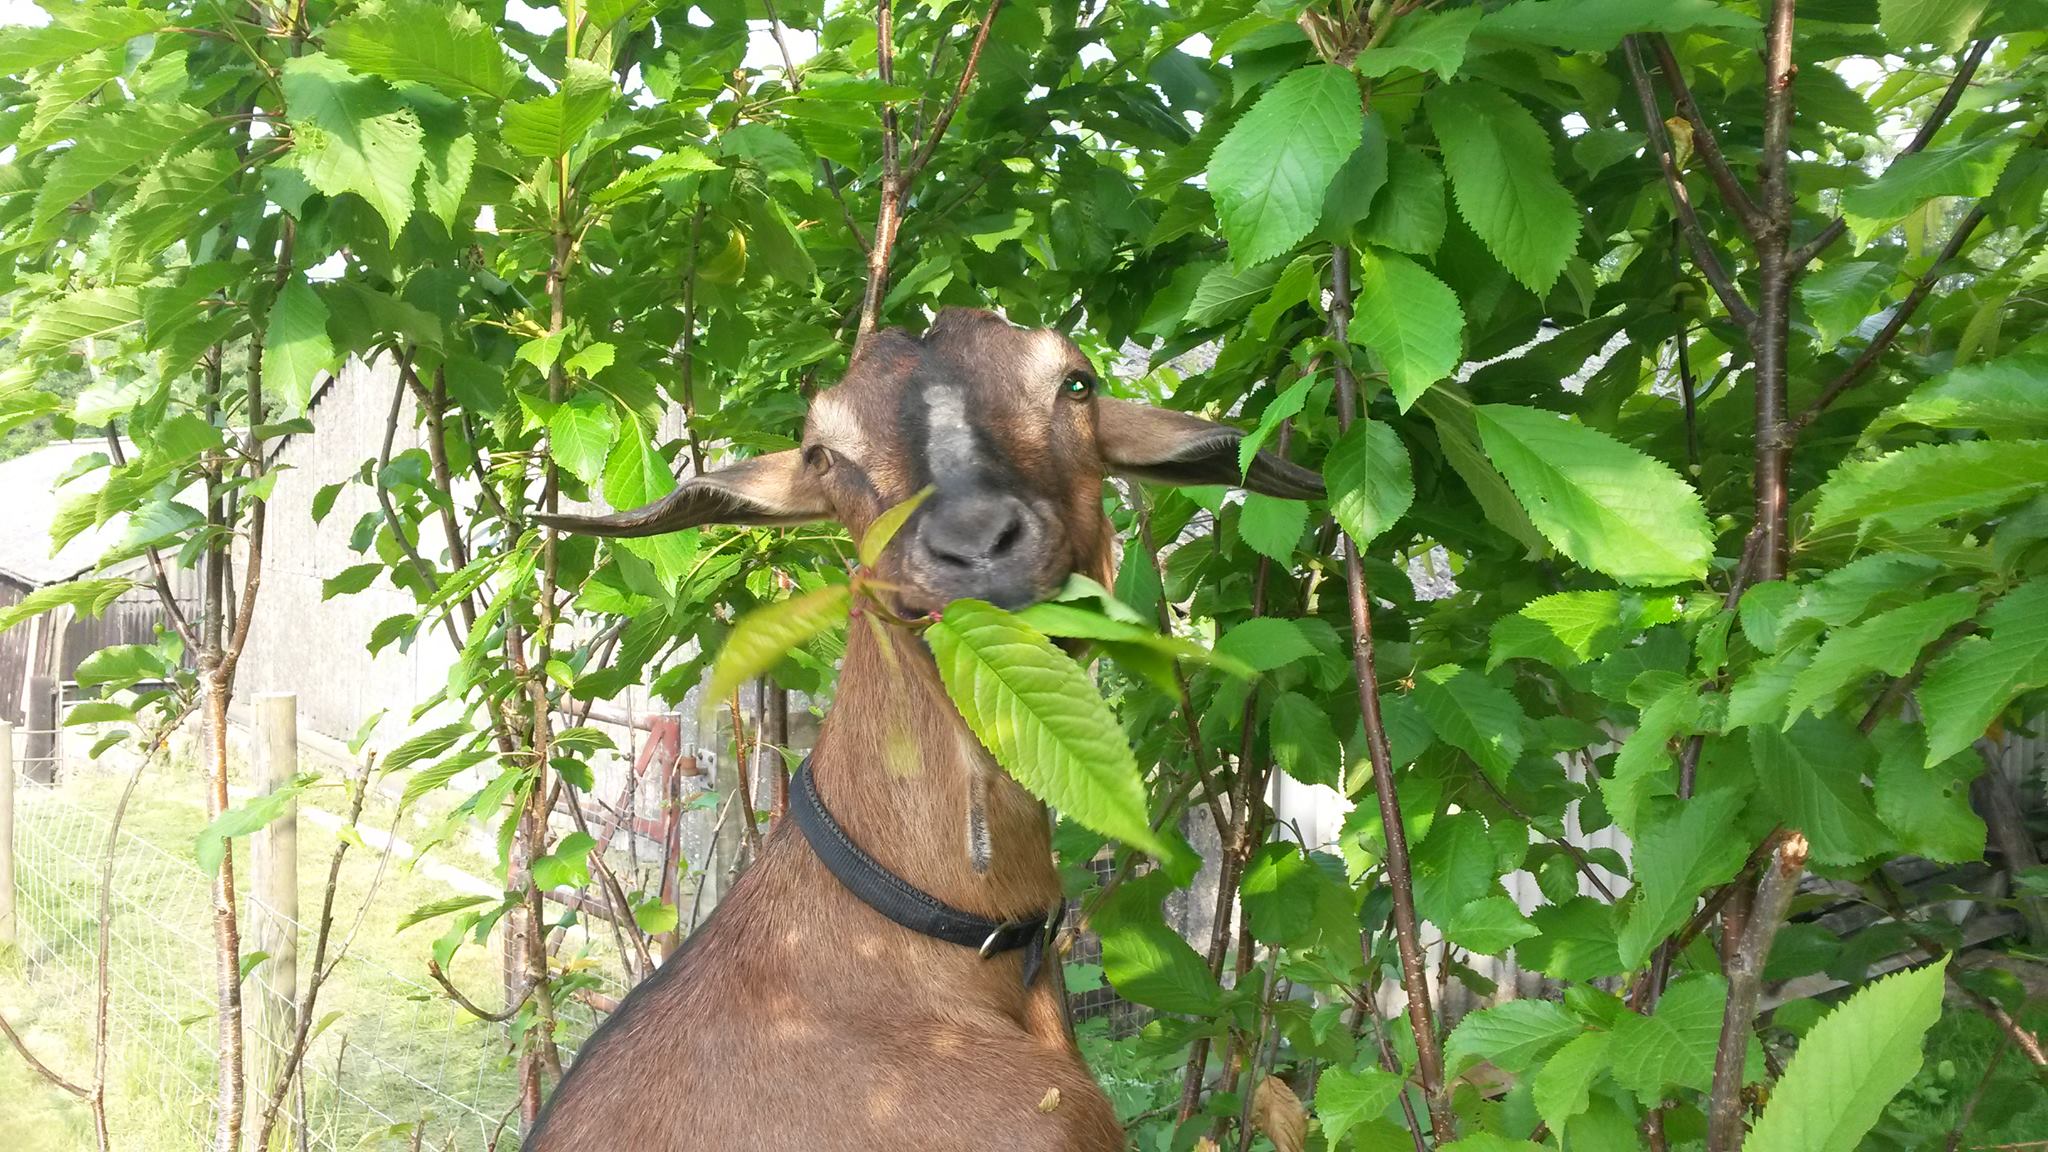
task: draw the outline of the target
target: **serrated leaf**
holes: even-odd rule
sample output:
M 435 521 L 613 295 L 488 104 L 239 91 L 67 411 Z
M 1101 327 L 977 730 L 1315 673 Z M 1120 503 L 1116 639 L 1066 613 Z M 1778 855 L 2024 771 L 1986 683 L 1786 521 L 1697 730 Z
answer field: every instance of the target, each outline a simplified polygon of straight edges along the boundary
M 1983 197 L 1990 194 L 2019 143 L 2018 135 L 1984 137 L 1969 142 L 1900 156 L 1879 179 L 1843 190 L 1841 202 L 1843 214 L 1860 243 L 1865 243 L 1937 196 Z
M 1875 313 L 1898 277 L 1898 270 L 1891 265 L 1872 261 L 1849 261 L 1832 264 L 1803 278 L 1797 289 L 1808 320 L 1816 328 L 1821 349 L 1832 348 Z
M 885 510 L 872 521 L 863 535 L 858 550 L 859 563 L 864 567 L 873 568 L 911 516 L 936 489 L 929 485 Z
M 1461 216 L 1515 278 L 1539 296 L 1548 292 L 1576 248 L 1581 227 L 1580 212 L 1571 195 L 1556 178 L 1550 143 L 1534 116 L 1502 90 L 1468 82 L 1432 89 L 1424 99 Z
M 601 205 L 612 206 L 625 202 L 668 181 L 692 174 L 721 170 L 718 161 L 697 148 L 683 144 L 643 165 L 626 171 L 596 193 L 593 199 Z
M 609 112 L 617 93 L 608 70 L 587 60 L 570 59 L 558 89 L 547 95 L 504 105 L 501 114 L 503 119 L 502 138 L 507 146 L 520 155 L 537 158 L 564 156 Z
M 1696 492 L 1666 465 L 1602 433 L 1544 411 L 1512 405 L 1482 405 L 1473 412 L 1491 462 L 1505 478 L 1534 525 L 1567 557 L 1626 584 L 1668 584 L 1702 579 L 1712 554 L 1713 534 Z
M 994 605 L 965 598 L 952 603 L 926 633 L 942 679 L 965 721 L 1002 767 L 1025 788 L 1083 826 L 1159 857 L 1169 854 L 1169 845 L 1150 827 L 1145 788 L 1134 757 L 1112 713 L 1082 669 L 1040 635 Z
M 535 887 L 544 891 L 557 888 L 583 888 L 590 884 L 589 857 L 596 844 L 594 838 L 587 833 L 577 831 L 564 836 L 553 851 L 531 861 L 530 876 Z
M 469 750 L 450 756 L 416 772 L 408 779 L 400 800 L 401 809 L 409 808 L 420 799 L 445 785 L 463 772 L 493 759 L 496 753 L 487 748 Z
M 1744 803 L 1741 794 L 1724 789 L 1704 794 L 1678 805 L 1665 818 L 1648 821 L 1635 841 L 1633 868 L 1636 897 L 1617 939 L 1618 957 L 1625 968 L 1640 968 L 1657 945 L 1689 919 L 1702 892 L 1731 879 L 1742 867 L 1750 847 L 1734 822 Z
M 1866 441 L 1899 424 L 1917 424 L 1932 428 L 1954 429 L 1965 428 L 1981 429 L 1988 436 L 1995 439 L 2048 435 L 2048 354 L 2024 353 L 1956 368 L 1924 383 L 1899 403 L 1882 413 L 1865 433 Z
M 1963 864 L 1981 859 L 1985 851 L 1987 828 L 1972 806 L 1970 784 L 1985 768 L 1983 758 L 1967 750 L 1928 768 L 1922 729 L 1890 718 L 1871 734 L 1880 757 L 1873 781 L 1877 815 L 1897 837 L 1903 852 L 1941 862 Z
M 52 23 L 38 27 L 15 26 L 0 34 L 0 73 L 17 76 L 51 64 L 63 62 L 158 31 L 173 20 L 172 13 L 164 10 L 105 6 L 57 6 Z
M 327 28 L 322 39 L 327 50 L 357 73 L 378 75 L 390 80 L 425 83 L 453 97 L 505 98 L 517 84 L 518 73 L 500 47 L 495 32 L 468 8 L 452 3 L 431 3 L 426 0 L 388 0 L 381 4 L 359 10 Z
M 2048 489 L 2048 441 L 1967 441 L 1914 446 L 1871 459 L 1850 462 L 1837 469 L 1820 489 L 1812 520 L 1816 529 L 1862 520 L 1906 531 L 1964 514 L 1986 514 Z
M 1487 672 L 1509 659 L 1530 657 L 1562 670 L 1609 653 L 1627 638 L 1623 594 L 1610 589 L 1558 593 L 1536 599 L 1515 613 L 1496 620 L 1491 632 Z
M 1463 64 L 1468 40 L 1482 15 L 1477 9 L 1455 9 L 1441 12 L 1416 12 L 1399 19 L 1391 35 L 1381 44 L 1358 54 L 1353 64 L 1360 74 L 1369 77 L 1381 77 L 1402 68 L 1434 73 L 1447 84 Z
M 1246 497 L 1239 516 L 1239 534 L 1244 543 L 1260 554 L 1284 564 L 1292 560 L 1294 550 L 1308 524 L 1309 512 L 1308 505 L 1302 501 L 1281 499 L 1250 492 Z
M 1354 1071 L 1341 1067 L 1331 1067 L 1317 1080 L 1314 1101 L 1324 1137 L 1329 1146 L 1334 1147 L 1360 1123 L 1381 1118 L 1405 1087 L 1402 1078 L 1381 1068 L 1367 1066 Z
M 1378 247 L 1424 256 L 1433 255 L 1442 244 L 1447 222 L 1443 171 L 1428 154 L 1404 145 L 1394 145 L 1388 152 L 1387 178 L 1359 234 L 1363 240 Z
M 22 331 L 18 345 L 19 354 L 26 356 L 68 349 L 74 342 L 108 337 L 142 321 L 143 310 L 139 294 L 133 287 L 87 289 L 49 300 L 37 307 Z
M 1456 294 L 1431 273 L 1402 255 L 1361 251 L 1357 258 L 1359 281 L 1354 314 L 1348 332 L 1349 341 L 1372 349 L 1386 367 L 1389 385 L 1403 412 L 1426 390 L 1455 371 L 1461 357 L 1464 314 Z
M 181 143 L 207 126 L 207 113 L 182 103 L 160 102 L 114 104 L 96 111 L 79 126 L 73 145 L 60 153 L 48 164 L 34 201 L 30 236 L 50 236 L 74 204 L 102 185 L 180 151 Z
M 1363 106 L 1356 79 L 1349 70 L 1328 63 L 1299 68 L 1278 81 L 1227 133 L 1210 158 L 1207 180 L 1237 267 L 1251 267 L 1287 252 L 1317 225 L 1330 183 L 1362 138 Z
M 473 733 L 467 723 L 453 722 L 410 737 L 384 756 L 379 766 L 383 772 L 388 773 L 402 770 L 422 761 L 443 755 L 463 738 Z
M 1184 939 L 1160 922 L 1155 911 L 1150 920 L 1142 916 L 1121 916 L 1101 929 L 1103 967 L 1105 976 L 1123 999 L 1158 1009 L 1200 1016 L 1213 1015 L 1219 1008 L 1223 994 L 1204 959 Z
M 286 60 L 281 80 L 293 133 L 290 163 L 314 189 L 330 197 L 353 193 L 368 202 L 383 218 L 391 238 L 399 237 L 414 208 L 414 184 L 425 158 L 423 131 L 416 112 L 400 100 L 382 81 L 353 75 L 342 63 L 324 54 L 314 53 Z
M 1766 728 L 1749 728 L 1750 748 L 1761 795 L 1773 815 L 1786 826 L 1800 829 L 1810 841 L 1812 859 L 1822 865 L 1849 866 L 1894 848 L 1891 836 L 1878 819 L 1863 781 L 1871 767 L 1870 745 L 1842 720 L 1805 718 L 1783 733 Z
M 1273 617 L 1256 617 L 1234 626 L 1220 638 L 1214 649 L 1218 654 L 1238 662 L 1242 666 L 1263 672 L 1315 657 L 1319 651 L 1296 621 Z
M 118 219 L 110 241 L 110 251 L 117 263 L 151 259 L 194 229 L 223 196 L 241 164 L 227 148 L 200 147 L 167 158 L 144 174 L 137 184 L 134 197 Z
M 226 811 L 209 823 L 198 835 L 195 842 L 195 857 L 203 873 L 212 875 L 220 871 L 230 839 L 258 832 L 283 815 L 294 805 L 305 778 L 302 777 Z
M 1877 1121 L 1885 1106 L 1921 1067 L 1923 1037 L 1941 1014 L 1946 957 L 1924 967 L 1893 975 L 1862 988 L 1808 1031 L 1772 1092 L 1763 1114 L 1743 1145 L 1744 1152 L 1852 1152 Z
M 1274 397 L 1261 414 L 1259 422 L 1253 431 L 1240 439 L 1238 450 L 1240 476 L 1248 474 L 1253 460 L 1282 422 L 1298 414 L 1303 410 L 1311 390 L 1317 382 L 1317 376 L 1305 375 Z
M 15 603 L 0 610 L 0 635 L 26 620 L 61 607 L 70 607 L 82 617 L 96 617 L 123 594 L 137 586 L 132 580 L 121 578 L 107 578 L 69 581 L 37 588 Z
M 1204 327 L 1238 318 L 1270 293 L 1282 270 L 1279 260 L 1240 271 L 1227 264 L 1214 265 L 1204 274 L 1186 311 L 1185 324 L 1195 327 Z
M 1325 710 L 1300 693 L 1286 692 L 1275 698 L 1267 720 L 1269 739 L 1275 761 L 1293 778 L 1304 783 L 1339 787 L 1342 776 L 1341 745 Z
M 1551 1129 L 1561 1135 L 1567 1131 L 1567 1121 L 1589 1108 L 1591 1085 L 1609 1066 L 1608 1047 L 1612 1034 L 1603 1032 L 1586 1032 L 1568 1042 L 1548 1059 L 1531 1079 L 1532 1101 L 1538 1114 Z
M 1636 1093 L 1645 1104 L 1661 1099 L 1668 1085 L 1705 1091 L 1711 1088 L 1716 1048 L 1727 997 L 1726 984 L 1719 975 L 1696 973 L 1673 980 L 1650 1017 L 1627 1011 L 1616 1021 L 1608 1048 L 1609 1071 L 1616 1081 Z
M 1497 781 L 1504 780 L 1522 754 L 1524 713 L 1512 695 L 1477 672 L 1459 665 L 1442 665 L 1417 674 L 1412 696 L 1440 740 L 1467 753 Z
M 596 484 L 602 475 L 618 431 L 618 421 L 612 403 L 601 391 L 587 390 L 578 393 L 558 407 L 549 422 L 549 452 L 556 462 L 587 485 Z
M 1653 31 L 1673 34 L 1697 28 L 1715 27 L 1739 30 L 1757 28 L 1757 19 L 1706 0 L 1663 0 L 1651 5 L 1632 0 L 1520 0 L 1487 15 L 1476 32 L 1481 36 L 1577 51 L 1602 52 L 1612 49 L 1628 34 Z
M 1467 1015 L 1450 1034 L 1444 1049 L 1445 1073 L 1454 1076 L 1482 1060 L 1510 1073 L 1525 1072 L 1582 1030 L 1582 1026 L 1563 1006 L 1550 1001 L 1531 999 L 1513 1001 Z
M 717 656 L 703 698 L 714 703 L 726 700 L 743 682 L 767 674 L 789 652 L 804 645 L 826 631 L 845 622 L 850 605 L 850 586 L 843 584 L 830 585 L 758 608 L 740 619 Z
M 1248 679 L 1256 675 L 1254 669 L 1235 659 L 1179 637 L 1159 633 L 1146 624 L 1092 610 L 1075 603 L 1047 601 L 1022 609 L 1015 614 L 1018 620 L 1046 636 L 1098 641 L 1113 647 L 1121 658 L 1123 648 L 1138 647 L 1173 660 L 1183 660 L 1214 667 L 1234 677 Z M 1120 602 L 1110 601 L 1127 612 Z
M 328 309 L 311 287 L 296 278 L 285 286 L 270 310 L 264 340 L 264 384 L 268 393 L 279 405 L 274 414 L 294 417 L 307 411 L 315 385 L 321 375 L 335 369 L 337 357 L 327 331 Z
M 1842 691 L 1860 679 L 1879 671 L 1894 677 L 1906 675 L 1923 649 L 1954 625 L 1975 615 L 1980 600 L 1974 592 L 1953 592 L 1882 613 L 1859 624 L 1834 631 L 1822 645 L 1807 668 L 1794 679 L 1787 700 L 1787 724 L 1809 708 L 1821 716 L 1830 712 Z
M 1503 894 L 1483 897 L 1463 905 L 1444 927 L 1445 937 L 1453 944 L 1475 954 L 1493 956 L 1501 955 L 1520 941 L 1539 935 L 1540 931 L 1524 917 L 1514 899 Z
M 414 907 L 398 920 L 393 931 L 400 931 L 425 921 L 465 910 L 489 901 L 491 897 L 480 895 L 463 895 L 433 901 Z
M 1916 695 L 1925 719 L 1928 746 L 1925 764 L 1931 768 L 1970 747 L 2018 694 L 2048 685 L 2048 578 L 2035 578 L 2006 594 L 1982 614 L 1982 635 L 1968 637 L 1933 662 Z
M 1332 515 L 1357 546 L 1364 547 L 1394 525 L 1413 503 L 1415 493 L 1408 451 L 1390 424 L 1360 418 L 1344 433 L 1325 461 L 1324 471 Z
M 1990 0 L 1878 0 L 1879 26 L 1887 42 L 1896 49 L 1905 50 L 1930 42 L 1950 53 L 1961 48 L 1990 4 Z

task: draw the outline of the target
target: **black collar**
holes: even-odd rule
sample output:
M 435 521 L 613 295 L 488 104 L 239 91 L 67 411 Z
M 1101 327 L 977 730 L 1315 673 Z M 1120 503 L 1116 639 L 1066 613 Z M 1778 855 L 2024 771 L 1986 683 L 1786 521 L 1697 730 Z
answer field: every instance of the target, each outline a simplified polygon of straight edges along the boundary
M 1017 949 L 1025 949 L 1023 981 L 1029 987 L 1035 980 L 1050 941 L 1062 922 L 1066 908 L 1062 901 L 1042 916 L 1000 922 L 953 908 L 896 875 L 862 851 L 824 807 L 807 758 L 795 773 L 789 806 L 798 828 L 827 869 L 857 898 L 892 921 L 919 934 L 976 950 L 983 959 Z

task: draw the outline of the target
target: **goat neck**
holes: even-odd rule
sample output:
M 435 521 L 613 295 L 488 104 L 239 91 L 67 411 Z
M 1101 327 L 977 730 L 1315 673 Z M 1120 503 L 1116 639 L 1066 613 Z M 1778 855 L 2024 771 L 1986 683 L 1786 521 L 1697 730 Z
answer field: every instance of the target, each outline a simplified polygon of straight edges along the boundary
M 878 630 L 853 622 L 836 701 L 824 721 L 810 764 L 826 807 L 861 848 L 895 874 L 955 908 L 998 919 L 1038 914 L 1060 898 L 1045 807 L 1002 773 L 959 714 L 941 684 L 932 655 L 918 635 L 893 627 Z M 979 861 L 975 837 L 985 838 Z M 978 799 L 982 821 L 972 819 Z

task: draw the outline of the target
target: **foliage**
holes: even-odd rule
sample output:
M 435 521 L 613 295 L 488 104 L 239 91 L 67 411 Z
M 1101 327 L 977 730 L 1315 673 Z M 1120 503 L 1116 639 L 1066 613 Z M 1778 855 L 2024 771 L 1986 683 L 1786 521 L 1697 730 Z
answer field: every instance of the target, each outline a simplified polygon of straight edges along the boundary
M 957 604 L 927 632 L 964 717 L 1008 769 L 1087 830 L 1179 858 L 1170 825 L 1206 770 L 1248 797 L 1235 825 L 1263 841 L 1266 765 L 1366 801 L 1311 855 L 1242 856 L 1248 904 L 1284 891 L 1309 914 L 1258 917 L 1253 952 L 1202 954 L 1163 928 L 1159 872 L 1099 900 L 1109 982 L 1162 1012 L 1130 1041 L 1089 1040 L 1117 1075 L 1201 1077 L 1212 1041 L 1230 1037 L 1305 1086 L 1329 1147 L 1378 1147 L 1433 1119 L 1446 1147 L 1636 1146 L 1644 1117 L 1696 1134 L 1712 1096 L 1721 1019 L 1753 1013 L 1698 912 L 1779 828 L 1804 831 L 1823 875 L 1856 886 L 1903 852 L 1982 859 L 1969 782 L 2048 685 L 2048 441 L 2042 440 L 2045 38 L 2038 3 L 1809 4 L 1778 43 L 1757 4 L 1534 0 L 1499 3 L 1003 3 L 981 54 L 968 53 L 979 5 L 897 11 L 887 84 L 871 6 L 777 5 L 779 21 L 818 32 L 818 53 L 792 64 L 747 55 L 752 4 L 578 3 L 526 23 L 494 4 L 315 3 L 243 14 L 156 0 L 70 7 L 0 40 L 11 160 L 0 168 L 0 232 L 21 364 L 0 393 L 0 421 L 46 416 L 118 428 L 134 447 L 70 484 L 57 536 L 119 516 L 173 564 L 220 545 L 267 495 L 276 443 L 322 429 L 320 394 L 345 358 L 379 356 L 401 368 L 393 419 L 419 421 L 427 444 L 363 462 L 379 508 L 337 532 L 362 559 L 329 581 L 335 596 L 387 581 L 418 604 L 362 639 L 377 651 L 443 630 L 461 652 L 446 689 L 421 702 L 407 795 L 458 788 L 460 813 L 499 832 L 513 890 L 502 908 L 461 912 L 450 949 L 553 882 L 586 880 L 588 844 L 552 844 L 534 798 L 586 779 L 595 748 L 532 718 L 639 683 L 679 700 L 732 637 L 731 673 L 825 694 L 848 545 L 835 531 L 707 528 L 601 545 L 532 526 L 560 502 L 647 503 L 708 462 L 793 446 L 806 399 L 845 369 L 888 175 L 881 124 L 913 120 L 930 164 L 913 166 L 880 319 L 917 328 L 928 306 L 977 305 L 1067 331 L 1102 365 L 1138 352 L 1118 391 L 1258 429 L 1249 439 L 1327 473 L 1331 498 L 1307 509 L 1200 489 L 1117 494 L 1123 617 Z M 1563 1001 L 1520 1001 L 1418 1036 L 1418 1013 L 1386 1021 L 1393 1070 L 1347 1014 L 1399 973 L 1414 932 L 1387 908 L 1392 884 L 1451 942 L 1439 970 L 1484 995 L 1483 959 L 1507 955 L 1566 984 Z M 1170 1093 L 1123 1085 L 1115 1099 L 1144 1147 L 1185 1147 L 1236 1118 L 1233 1082 L 1180 1119 Z M 1805 970 L 1863 971 L 1869 946 L 1808 922 L 1796 936 Z M 1441 1039 L 1452 1076 L 1483 1060 L 1515 1086 L 1503 1103 L 1448 1089 L 1431 1067 Z M 1613 826 L 1641 847 L 1589 861 L 1559 843 Z M 1102 694 L 1047 635 L 1100 642 Z M 1356 583 L 1371 638 L 1354 631 L 1340 536 L 1365 548 Z M 1406 572 L 1424 557 L 1455 579 L 1423 599 Z M 1530 911 L 1505 897 L 1509 874 L 1531 874 L 1543 900 Z M 1268 1004 L 1254 951 L 1287 987 L 1315 995 Z M 89 367 L 101 383 L 68 401 L 54 382 Z M 242 519 L 198 513 L 195 483 Z M 1386 786 L 1400 837 L 1364 793 Z M 1076 866 L 1101 840 L 1068 826 Z M 1797 1054 L 1777 1097 L 1808 1089 Z M 1766 74 L 1776 45 L 1797 78 Z

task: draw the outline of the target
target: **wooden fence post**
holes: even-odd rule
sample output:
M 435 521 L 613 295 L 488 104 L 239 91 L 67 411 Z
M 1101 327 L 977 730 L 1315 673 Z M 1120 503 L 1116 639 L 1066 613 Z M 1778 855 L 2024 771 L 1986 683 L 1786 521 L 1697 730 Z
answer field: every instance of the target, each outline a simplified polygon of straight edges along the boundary
M 59 721 L 56 712 L 56 684 L 52 677 L 45 675 L 32 675 L 28 680 L 27 721 L 27 735 L 23 771 L 28 780 L 42 784 L 54 784 L 57 772 L 56 755 L 57 748 L 56 729 Z
M 268 954 L 252 972 L 255 980 L 249 1000 L 249 1076 L 245 1102 L 244 1132 L 255 1133 L 262 1110 L 284 1068 L 296 1029 L 297 963 L 299 916 L 296 828 L 297 802 L 294 797 L 279 816 L 252 837 L 249 942 L 254 951 Z M 295 694 L 266 692 L 255 699 L 254 754 L 257 786 L 265 795 L 289 786 L 299 771 Z M 292 1125 L 280 1122 L 273 1127 L 272 1147 L 286 1148 Z
M 15 787 L 13 745 L 14 727 L 11 722 L 0 720 L 0 951 L 12 947 L 18 943 L 16 925 L 14 857 L 14 799 Z

